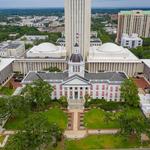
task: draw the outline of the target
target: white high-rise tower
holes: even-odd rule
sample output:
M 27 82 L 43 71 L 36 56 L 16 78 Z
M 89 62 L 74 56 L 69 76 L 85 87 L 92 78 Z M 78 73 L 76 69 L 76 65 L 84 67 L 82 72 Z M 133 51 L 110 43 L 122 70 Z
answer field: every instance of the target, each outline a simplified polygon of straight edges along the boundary
M 66 48 L 68 52 L 68 54 L 70 57 L 74 50 L 74 43 L 78 43 L 80 48 L 80 52 L 84 59 L 86 59 L 87 56 L 89 51 L 90 45 L 90 41 L 91 23 L 91 0 L 65 0 L 65 30 L 66 44 Z

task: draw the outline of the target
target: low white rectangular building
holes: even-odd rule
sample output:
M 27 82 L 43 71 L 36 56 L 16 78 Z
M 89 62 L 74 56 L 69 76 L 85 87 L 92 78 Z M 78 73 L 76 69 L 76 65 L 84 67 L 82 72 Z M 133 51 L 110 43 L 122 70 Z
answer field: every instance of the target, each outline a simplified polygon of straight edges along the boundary
M 5 57 L 3 58 L 8 57 L 20 57 L 25 51 L 25 46 L 24 42 L 9 41 L 8 42 L 4 42 L 0 44 L 0 57 Z
M 4 59 L 6 58 L 0 58 L 0 85 L 4 84 L 13 73 L 12 63 L 14 60 L 15 59 L 8 58 Z
M 128 48 L 136 48 L 143 45 L 143 41 L 139 36 L 138 38 L 138 34 L 132 34 L 131 36 L 127 34 L 123 34 L 121 40 L 121 46 Z

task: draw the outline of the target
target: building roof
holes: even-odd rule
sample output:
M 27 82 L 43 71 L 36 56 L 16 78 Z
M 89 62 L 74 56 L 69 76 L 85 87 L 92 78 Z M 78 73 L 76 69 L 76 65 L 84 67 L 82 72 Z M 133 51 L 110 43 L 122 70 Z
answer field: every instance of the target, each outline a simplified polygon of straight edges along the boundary
M 43 57 L 57 57 L 55 58 L 59 57 L 64 56 L 66 55 L 66 51 L 64 47 L 60 46 L 57 46 L 51 43 L 45 42 L 47 43 L 43 43 L 37 46 L 35 46 L 28 51 L 27 53 L 27 57 L 33 57 L 31 58 L 36 57 L 40 57 L 38 58 Z
M 121 11 L 120 14 L 129 15 L 150 15 L 150 11 L 145 10 L 147 11 L 139 10 L 133 10 L 129 11 Z
M 70 61 L 73 62 L 77 63 L 82 62 L 83 62 L 83 58 L 81 54 L 72 54 L 70 58 Z
M 35 80 L 41 79 L 47 81 L 54 82 L 52 81 L 58 82 L 65 81 L 77 75 L 74 75 L 71 77 L 68 76 L 68 72 L 67 71 L 65 72 L 60 72 L 56 73 L 48 72 L 29 72 L 22 82 L 23 83 L 29 83 Z M 80 77 L 86 79 L 88 82 L 88 80 L 92 82 L 99 82 L 100 80 L 103 81 L 110 81 L 115 82 L 113 81 L 121 82 L 126 78 L 128 77 L 123 73 L 121 72 L 102 72 L 100 73 L 85 73 L 85 77 Z M 78 74 L 77 76 L 79 76 Z
M 150 68 L 150 59 L 142 59 L 142 62 L 145 64 Z
M 32 52 L 46 52 L 47 51 L 48 52 L 53 51 L 57 51 L 58 49 L 58 47 L 51 43 L 43 43 L 37 46 L 35 46 L 29 51 Z
M 85 78 L 89 79 L 90 80 L 94 80 L 92 81 L 97 80 L 102 80 L 117 81 L 122 81 L 126 78 L 128 77 L 123 73 L 121 72 L 101 72 L 99 73 L 85 73 Z
M 89 55 L 87 59 L 87 62 L 140 62 L 140 60 L 130 51 L 126 48 L 124 48 L 121 46 L 119 46 L 113 43 L 106 43 L 98 47 L 96 46 L 94 46 L 90 48 Z
M 9 58 L 0 58 L 0 72 L 2 70 L 12 63 L 15 59 Z
M 52 80 L 60 80 L 58 81 L 66 79 L 68 76 L 68 72 L 29 72 L 22 82 L 32 82 L 32 81 L 40 79 L 49 81 Z
M 9 45 L 4 48 L 11 49 L 15 49 L 19 47 L 19 46 L 23 44 L 20 43 L 10 43 Z

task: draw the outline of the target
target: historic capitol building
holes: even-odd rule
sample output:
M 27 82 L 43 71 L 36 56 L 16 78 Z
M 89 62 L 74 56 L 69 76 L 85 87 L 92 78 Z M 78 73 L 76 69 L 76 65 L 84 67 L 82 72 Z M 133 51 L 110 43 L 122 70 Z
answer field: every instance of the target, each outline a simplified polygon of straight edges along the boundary
M 93 98 L 103 98 L 109 100 L 116 101 L 120 101 L 120 86 L 125 78 L 135 76 L 143 72 L 144 67 L 141 60 L 134 55 L 126 48 L 124 48 L 113 43 L 106 43 L 102 44 L 100 40 L 96 37 L 91 40 L 91 0 L 65 0 L 65 40 L 61 41 L 65 43 L 59 45 L 55 45 L 51 43 L 43 43 L 30 49 L 28 52 L 26 52 L 24 57 L 20 57 L 15 59 L 12 64 L 13 72 L 19 72 L 25 75 L 25 77 L 22 83 L 25 84 L 31 83 L 32 81 L 40 78 L 48 82 L 54 86 L 54 91 L 52 97 L 57 99 L 64 95 L 70 100 L 70 108 L 74 102 L 73 100 L 78 100 L 80 103 L 80 107 L 82 107 L 82 101 L 86 93 Z M 52 73 L 42 71 L 51 67 L 57 67 L 64 72 L 58 73 Z

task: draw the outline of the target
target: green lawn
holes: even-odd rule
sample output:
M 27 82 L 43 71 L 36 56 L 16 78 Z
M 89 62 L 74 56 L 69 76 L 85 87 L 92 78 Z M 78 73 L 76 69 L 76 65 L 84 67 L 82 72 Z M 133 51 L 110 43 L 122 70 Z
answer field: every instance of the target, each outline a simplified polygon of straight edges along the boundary
M 0 87 L 0 95 L 5 95 L 9 96 L 13 94 L 14 90 L 15 89 L 11 89 L 7 87 Z
M 106 113 L 108 113 L 100 109 L 93 109 L 89 111 L 90 112 L 85 113 L 84 122 L 85 126 L 90 129 L 102 129 L 102 128 L 104 129 L 109 128 L 107 129 L 114 128 L 119 128 L 119 124 L 115 118 L 118 114 L 119 116 L 119 113 L 114 114 L 114 116 L 112 116 L 113 120 L 108 122 L 106 122 L 107 118 L 106 117 Z
M 63 111 L 58 108 L 53 108 L 55 109 L 51 109 L 47 111 L 40 113 L 44 116 L 47 117 L 48 121 L 51 123 L 56 123 L 58 124 L 60 128 L 65 129 L 67 126 L 67 116 Z M 19 119 L 12 120 L 8 120 L 8 121 L 5 126 L 6 129 L 13 129 L 15 130 L 22 129 L 24 124 L 24 119 L 26 118 L 17 118 Z M 36 113 L 31 113 L 33 114 L 29 114 L 32 115 Z
M 109 116 L 106 116 L 107 112 L 100 109 L 91 109 L 91 110 L 86 113 L 85 112 L 84 121 L 85 127 L 86 127 L 90 129 L 104 129 L 119 128 L 119 126 L 118 119 L 117 119 L 121 112 L 113 113 L 109 113 L 111 120 L 108 118 L 107 117 Z M 135 115 L 144 117 L 140 109 L 138 108 L 129 108 L 126 113 L 129 115 L 132 114 L 130 115 L 134 114 Z M 106 121 L 109 120 L 108 122 Z
M 133 137 L 130 139 L 126 141 L 122 136 L 116 135 L 92 135 L 90 136 L 89 136 L 83 139 L 79 140 L 69 140 L 65 141 L 65 150 L 82 150 L 99 149 L 106 149 L 123 148 L 133 148 L 140 147 L 141 145 L 139 141 L 135 138 Z M 146 145 L 147 147 L 150 146 L 150 145 Z

